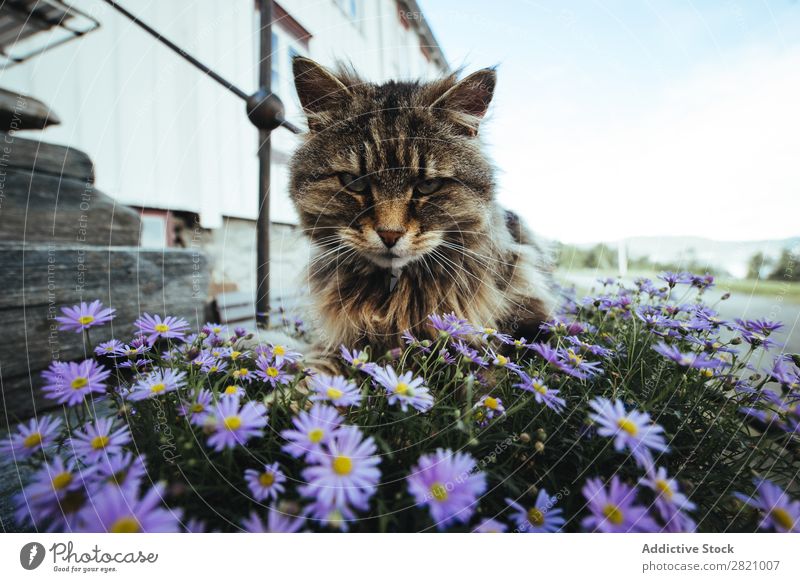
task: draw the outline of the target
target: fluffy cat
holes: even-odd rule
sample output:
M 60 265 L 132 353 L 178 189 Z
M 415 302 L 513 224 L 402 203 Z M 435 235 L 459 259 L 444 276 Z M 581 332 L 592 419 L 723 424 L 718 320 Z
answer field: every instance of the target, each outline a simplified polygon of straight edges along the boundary
M 473 322 L 532 339 L 554 305 L 545 255 L 516 215 L 501 208 L 495 201 L 494 170 L 481 149 L 478 130 L 492 98 L 497 75 L 493 69 L 481 69 L 458 82 L 455 75 L 429 83 L 392 81 L 379 85 L 363 81 L 351 70 L 332 72 L 310 59 L 296 56 L 293 65 L 297 93 L 308 120 L 309 133 L 291 160 L 290 192 L 302 226 L 314 249 L 307 273 L 325 349 L 368 346 L 380 351 L 402 345 L 401 332 L 408 330 L 423 337 L 432 337 L 434 331 L 424 323 L 430 313 L 454 313 Z

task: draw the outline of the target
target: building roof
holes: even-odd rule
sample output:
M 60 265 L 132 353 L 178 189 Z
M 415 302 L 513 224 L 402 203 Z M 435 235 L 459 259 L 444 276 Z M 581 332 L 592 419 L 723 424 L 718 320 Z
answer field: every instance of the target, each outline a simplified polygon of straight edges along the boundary
M 407 24 L 415 29 L 421 38 L 421 46 L 426 56 L 446 71 L 451 70 L 442 50 L 419 5 L 416 0 L 398 0 L 398 8 L 401 18 Z

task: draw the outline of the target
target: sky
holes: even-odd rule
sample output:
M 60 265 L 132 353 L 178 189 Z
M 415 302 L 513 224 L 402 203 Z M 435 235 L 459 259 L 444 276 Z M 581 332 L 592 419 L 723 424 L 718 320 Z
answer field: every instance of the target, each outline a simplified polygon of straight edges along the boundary
M 541 236 L 579 244 L 637 236 L 702 236 L 719 240 L 758 240 L 800 236 L 800 2 L 788 0 L 686 1 L 552 1 L 418 0 L 450 64 L 466 72 L 497 64 L 498 83 L 493 103 L 481 132 L 498 170 L 500 202 L 520 213 Z

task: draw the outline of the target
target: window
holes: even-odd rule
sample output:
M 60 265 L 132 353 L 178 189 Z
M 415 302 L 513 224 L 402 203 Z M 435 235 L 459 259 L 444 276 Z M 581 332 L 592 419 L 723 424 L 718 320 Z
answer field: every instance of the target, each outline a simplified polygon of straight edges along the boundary
M 361 0 L 333 0 L 336 4 L 353 24 L 359 25 L 360 15 L 360 4 Z

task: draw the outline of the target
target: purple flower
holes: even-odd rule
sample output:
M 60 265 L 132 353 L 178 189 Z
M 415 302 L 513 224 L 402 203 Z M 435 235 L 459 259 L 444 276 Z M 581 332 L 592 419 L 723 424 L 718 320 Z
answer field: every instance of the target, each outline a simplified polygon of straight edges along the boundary
M 691 275 L 691 285 L 703 291 L 714 286 L 714 276 L 710 274 L 706 273 L 705 275 Z
M 503 533 L 507 531 L 507 525 L 501 522 L 494 519 L 483 519 L 472 531 L 472 533 Z
M 670 271 L 659 274 L 658 278 L 666 282 L 670 288 L 674 287 L 678 284 L 688 284 L 693 281 L 693 277 L 691 273 L 684 272 L 676 273 Z
M 284 484 L 287 478 L 279 468 L 279 464 L 276 462 L 271 464 L 265 464 L 263 470 L 247 469 L 244 474 L 245 479 L 253 495 L 255 500 L 260 502 L 266 499 L 277 500 L 278 496 L 285 491 Z
M 293 418 L 294 429 L 288 429 L 281 432 L 281 436 L 289 442 L 281 448 L 295 458 L 304 457 L 307 453 L 319 451 L 321 446 L 328 444 L 331 438 L 340 425 L 342 418 L 334 407 L 319 403 L 312 406 L 311 411 L 302 411 Z
M 155 370 L 134 385 L 128 397 L 129 400 L 136 401 L 140 401 L 145 399 L 158 397 L 164 394 L 182 389 L 186 384 L 186 371 L 176 371 L 170 368 Z
M 652 451 L 666 452 L 668 448 L 663 435 L 663 428 L 656 424 L 651 423 L 649 414 L 634 410 L 626 412 L 624 404 L 619 400 L 611 401 L 604 398 L 596 398 L 589 403 L 595 413 L 588 416 L 598 425 L 597 432 L 600 436 L 614 438 L 614 447 L 616 451 L 620 452 L 627 448 L 639 465 L 645 468 L 649 468 L 653 465 Z
M 361 401 L 362 396 L 355 383 L 347 380 L 341 376 L 334 377 L 322 374 L 318 374 L 308 379 L 308 385 L 313 394 L 310 399 L 315 402 L 320 401 L 327 401 L 338 407 L 358 406 Z
M 61 309 L 64 315 L 55 318 L 60 324 L 58 329 L 79 333 L 92 327 L 103 325 L 114 318 L 115 309 L 111 308 L 104 308 L 102 304 L 98 299 L 89 304 L 82 302 L 78 305 L 71 307 L 62 307 Z
M 369 354 L 365 351 L 348 350 L 343 344 L 340 348 L 340 352 L 343 359 L 355 369 L 370 374 L 374 372 L 376 365 L 369 361 Z
M 295 533 L 301 529 L 305 521 L 304 517 L 298 517 L 283 513 L 273 507 L 269 507 L 267 511 L 267 520 L 266 524 L 256 512 L 251 512 L 248 518 L 242 521 L 242 526 L 248 533 Z
M 454 350 L 467 359 L 481 367 L 488 367 L 489 363 L 487 360 L 480 356 L 477 350 L 468 346 L 464 341 L 460 340 L 453 343 L 452 346 Z
M 475 411 L 474 414 L 476 421 L 482 426 L 487 425 L 489 421 L 496 417 L 504 416 L 505 412 L 505 408 L 500 398 L 497 398 L 490 395 L 483 395 L 473 407 Z
M 510 335 L 498 332 L 499 331 L 491 327 L 486 327 L 482 328 L 478 328 L 474 331 L 485 341 L 489 341 L 493 339 L 498 339 L 501 343 L 511 345 L 509 344 L 513 344 L 513 339 Z
M 105 456 L 121 452 L 123 446 L 131 441 L 131 435 L 126 425 L 115 428 L 114 423 L 114 418 L 101 418 L 87 424 L 80 430 L 73 432 L 71 439 L 71 444 L 77 456 L 90 463 L 95 463 Z
M 105 381 L 111 373 L 93 360 L 85 360 L 80 363 L 71 362 L 67 363 L 55 361 L 51 363 L 50 367 L 41 374 L 47 383 L 43 386 L 43 391 L 47 397 L 67 406 L 75 406 L 82 403 L 86 395 L 94 393 L 103 393 L 106 389 Z
M 337 430 L 325 446 L 308 454 L 307 461 L 311 464 L 301 473 L 307 484 L 299 488 L 300 493 L 332 508 L 351 506 L 362 510 L 367 508 L 369 500 L 375 492 L 380 476 L 378 465 L 381 459 L 375 455 L 377 448 L 372 437 L 363 438 L 361 431 L 356 426 L 345 426 Z
M 669 477 L 664 467 L 659 467 L 654 471 L 650 470 L 645 478 L 640 480 L 640 484 L 649 487 L 655 494 L 655 505 L 665 523 L 665 530 L 674 533 L 695 531 L 696 526 L 695 522 L 683 512 L 696 509 L 696 505 L 690 501 L 679 489 L 679 485 L 675 479 Z
M 767 530 L 774 530 L 780 532 L 800 532 L 800 501 L 790 499 L 784 490 L 769 480 L 756 478 L 754 482 L 756 490 L 751 497 L 741 493 L 735 493 L 736 497 L 746 504 L 759 510 L 763 516 L 758 527 Z
M 60 457 L 56 456 L 45 462 L 40 469 L 35 472 L 30 481 L 15 498 L 16 505 L 15 518 L 20 524 L 29 523 L 38 529 L 49 523 L 47 531 L 71 531 L 75 520 L 75 513 L 86 503 L 87 495 L 84 479 L 91 478 L 92 469 L 80 470 L 76 459 L 72 458 L 66 462 Z
M 95 472 L 92 476 L 93 480 L 108 485 L 112 485 L 136 491 L 147 472 L 143 455 L 135 455 L 130 452 L 120 452 L 107 455 L 95 463 Z
M 578 348 L 582 352 L 601 357 L 609 357 L 613 355 L 613 351 L 607 348 L 597 345 L 588 343 L 580 339 L 576 336 L 567 336 L 565 339 L 574 347 Z
M 16 460 L 17 457 L 26 458 L 43 449 L 55 441 L 62 423 L 61 419 L 46 415 L 36 418 L 30 419 L 27 425 L 23 423 L 17 425 L 17 433 L 9 433 L 7 439 L 0 443 L 0 453 L 9 454 Z
M 135 321 L 133 325 L 138 328 L 140 333 L 145 335 L 149 344 L 153 344 L 157 339 L 183 339 L 189 329 L 189 325 L 186 320 L 172 316 L 166 316 L 162 319 L 158 314 L 152 315 L 145 313 Z
M 689 352 L 685 353 L 681 352 L 677 346 L 669 345 L 664 342 L 660 342 L 651 348 L 661 355 L 675 362 L 684 367 L 700 369 L 715 369 L 724 365 L 721 360 L 709 358 L 702 354 L 694 352 Z
M 352 508 L 346 505 L 340 506 L 332 506 L 317 500 L 304 507 L 303 512 L 310 520 L 316 521 L 344 532 L 348 531 L 350 522 L 356 520 L 356 515 Z
M 98 356 L 118 356 L 123 355 L 125 346 L 119 340 L 113 339 L 108 341 L 100 343 L 94 349 L 94 353 Z
M 451 312 L 450 314 L 440 315 L 436 314 L 432 314 L 428 316 L 430 326 L 437 330 L 440 334 L 451 337 L 455 339 L 468 337 L 476 331 L 472 325 L 466 320 L 457 316 Z
M 384 368 L 378 368 L 373 372 L 373 377 L 377 383 L 385 388 L 390 406 L 398 403 L 405 413 L 409 404 L 420 412 L 425 412 L 432 408 L 434 401 L 422 378 L 414 378 L 412 372 L 408 371 L 398 377 L 391 365 Z
M 280 344 L 269 344 L 264 354 L 270 359 L 274 361 L 275 365 L 279 367 L 286 363 L 292 364 L 297 362 L 303 357 L 299 352 L 293 351 Z
M 492 360 L 492 363 L 496 366 L 502 368 L 506 368 L 513 371 L 517 373 L 521 371 L 521 367 L 502 354 L 490 349 L 487 354 L 487 357 Z
M 86 505 L 78 514 L 76 531 L 81 532 L 114 533 L 174 533 L 179 531 L 179 521 L 182 514 L 181 510 L 168 510 L 161 507 L 164 485 L 158 484 L 141 497 L 135 490 L 113 487 L 105 487 L 92 496 L 91 503 Z
M 250 438 L 263 436 L 263 429 L 267 424 L 267 411 L 264 404 L 251 401 L 247 402 L 240 408 L 240 401 L 238 397 L 223 398 L 204 420 L 204 426 L 212 432 L 207 441 L 208 446 L 219 452 L 227 448 L 232 448 L 238 445 L 244 445 Z
M 621 533 L 652 532 L 659 531 L 658 524 L 649 516 L 646 508 L 635 504 L 636 490 L 620 481 L 616 474 L 611 481 L 609 489 L 605 488 L 601 480 L 596 478 L 588 479 L 582 490 L 591 514 L 582 520 L 582 527 L 588 531 L 598 531 L 606 533 Z
M 418 505 L 427 506 L 431 516 L 438 529 L 442 530 L 451 523 L 456 522 L 465 523 L 470 520 L 476 508 L 478 497 L 486 491 L 486 476 L 482 471 L 475 471 L 476 463 L 470 454 L 439 448 L 435 453 L 422 455 L 407 477 L 409 491 Z
M 560 531 L 565 522 L 562 509 L 555 508 L 556 496 L 549 497 L 545 489 L 540 489 L 535 502 L 532 507 L 526 509 L 512 499 L 506 498 L 506 502 L 515 512 L 512 516 L 513 521 L 517 524 L 517 531 L 524 533 L 552 533 Z
M 541 378 L 535 377 L 530 377 L 523 371 L 518 374 L 522 381 L 513 386 L 526 391 L 532 392 L 537 403 L 544 405 L 558 413 L 560 413 L 564 410 L 566 403 L 564 399 L 558 396 L 559 390 L 555 389 L 551 389 L 546 386 Z
M 212 404 L 212 394 L 210 390 L 206 389 L 202 389 L 193 401 L 182 401 L 178 408 L 178 413 L 188 419 L 191 424 L 198 426 L 203 424 Z
M 555 349 L 548 344 L 542 343 L 534 343 L 527 346 L 545 360 L 548 364 L 558 364 L 560 359 L 558 350 Z
M 282 369 L 283 365 L 283 360 L 281 363 L 273 362 L 267 355 L 260 355 L 256 361 L 257 370 L 255 374 L 273 387 L 280 385 L 290 383 L 291 377 Z
M 559 369 L 569 375 L 579 379 L 586 379 L 602 373 L 599 363 L 586 361 L 583 357 L 569 347 L 566 351 L 559 351 L 559 358 L 556 365 Z

